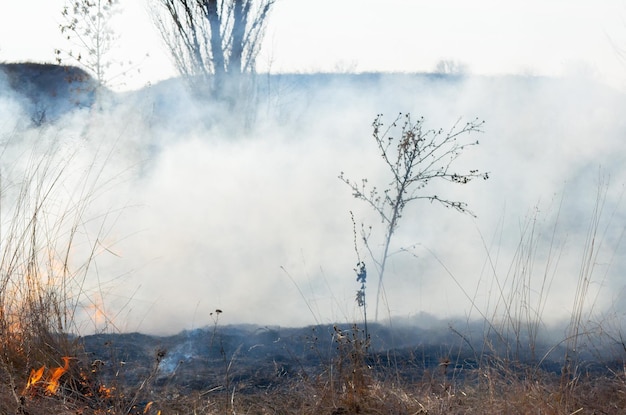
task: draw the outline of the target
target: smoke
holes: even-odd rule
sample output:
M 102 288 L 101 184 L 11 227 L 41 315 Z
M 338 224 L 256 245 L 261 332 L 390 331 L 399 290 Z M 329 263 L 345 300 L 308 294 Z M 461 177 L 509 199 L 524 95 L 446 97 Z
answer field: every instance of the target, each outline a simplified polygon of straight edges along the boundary
M 504 300 L 515 292 L 528 294 L 519 309 L 540 306 L 546 324 L 570 318 L 593 214 L 597 201 L 603 206 L 596 237 L 587 308 L 597 313 L 624 313 L 615 294 L 624 289 L 620 276 L 626 266 L 621 238 L 625 221 L 621 202 L 624 180 L 624 94 L 586 80 L 525 77 L 440 77 L 432 75 L 366 74 L 361 75 L 278 75 L 259 78 L 258 113 L 235 114 L 254 127 L 237 129 L 223 121 L 229 116 L 210 104 L 196 102 L 176 80 L 115 96 L 98 110 L 76 110 L 38 128 L 28 121 L 28 109 L 5 93 L 1 101 L 2 166 L 18 166 L 24 154 L 40 152 L 39 157 L 59 157 L 67 164 L 60 199 L 88 197 L 81 233 L 85 243 L 72 253 L 77 265 L 95 244 L 98 251 L 85 283 L 81 329 L 88 331 L 116 328 L 123 331 L 170 333 L 211 324 L 210 313 L 219 307 L 223 324 L 240 322 L 292 326 L 359 319 L 361 314 L 354 300 L 358 287 L 353 269 L 357 261 L 350 211 L 354 212 L 358 225 L 372 226 L 371 247 L 378 255 L 385 231 L 374 212 L 351 195 L 349 188 L 336 177 L 342 172 L 354 181 L 366 178 L 383 188 L 390 179 L 373 141 L 371 123 L 380 112 L 388 124 L 402 111 L 425 117 L 427 127 L 438 129 L 477 118 L 486 120 L 479 146 L 468 149 L 458 161 L 458 167 L 490 171 L 490 179 L 461 186 L 447 183 L 430 191 L 467 202 L 476 219 L 428 202 L 408 207 L 395 237 L 386 280 L 383 316 L 410 318 L 428 313 L 438 318 L 500 318 Z M 368 301 L 374 305 L 376 269 L 363 246 L 359 248 L 368 268 Z M 23 167 L 3 172 L 3 188 L 10 179 L 18 182 Z M 546 272 L 551 283 L 540 290 Z

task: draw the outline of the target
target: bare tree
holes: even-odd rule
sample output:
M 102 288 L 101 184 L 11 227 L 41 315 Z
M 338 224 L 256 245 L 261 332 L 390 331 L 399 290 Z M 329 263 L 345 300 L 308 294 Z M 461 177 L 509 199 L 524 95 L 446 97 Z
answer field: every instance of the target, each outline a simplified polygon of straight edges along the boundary
M 79 64 L 93 75 L 97 81 L 99 86 L 104 86 L 109 79 L 108 70 L 112 64 L 109 54 L 115 46 L 116 35 L 110 25 L 111 18 L 118 12 L 119 0 L 68 0 L 61 12 L 63 20 L 59 27 L 61 31 L 72 44 L 72 47 L 68 50 L 55 49 L 56 60 L 61 65 L 65 55 Z
M 167 47 L 180 74 L 192 82 L 195 91 L 206 92 L 219 99 L 237 100 L 242 92 L 242 75 L 253 73 L 267 21 L 268 15 L 276 0 L 155 0 L 158 7 L 153 8 L 154 21 Z
M 373 123 L 373 137 L 383 159 L 391 174 L 391 179 L 387 188 L 381 191 L 375 187 L 370 186 L 367 179 L 362 179 L 361 183 L 345 178 L 343 171 L 338 177 L 351 188 L 354 197 L 365 202 L 377 212 L 386 228 L 382 253 L 378 257 L 369 246 L 369 233 L 362 231 L 362 238 L 377 269 L 378 279 L 375 314 L 375 320 L 378 320 L 379 303 L 391 242 L 408 203 L 418 200 L 437 202 L 446 207 L 465 213 L 472 214 L 465 203 L 429 193 L 424 189 L 433 182 L 445 181 L 458 184 L 466 184 L 475 178 L 488 179 L 489 175 L 472 169 L 466 172 L 458 173 L 451 170 L 452 165 L 467 147 L 479 144 L 477 140 L 462 141 L 463 136 L 479 132 L 483 122 L 471 121 L 462 126 L 454 125 L 449 131 L 424 129 L 424 118 L 412 121 L 409 114 L 400 114 L 388 128 L 383 128 L 382 115 L 378 116 Z M 401 123 L 399 136 L 392 135 Z

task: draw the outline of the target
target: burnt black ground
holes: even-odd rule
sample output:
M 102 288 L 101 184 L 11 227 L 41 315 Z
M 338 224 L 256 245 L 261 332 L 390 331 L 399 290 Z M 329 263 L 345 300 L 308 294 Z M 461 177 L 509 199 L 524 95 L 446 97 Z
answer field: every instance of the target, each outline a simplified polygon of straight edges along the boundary
M 149 381 L 155 388 L 188 391 L 218 390 L 231 388 L 235 385 L 240 393 L 252 392 L 280 387 L 296 380 L 328 375 L 332 367 L 336 372 L 340 366 L 351 368 L 352 359 L 359 358 L 372 374 L 380 378 L 394 377 L 410 383 L 423 380 L 425 376 L 442 376 L 450 380 L 462 380 L 480 366 L 491 365 L 525 376 L 532 370 L 559 375 L 564 365 L 565 348 L 557 345 L 537 345 L 534 357 L 526 350 L 515 350 L 508 345 L 497 345 L 498 335 L 472 343 L 469 338 L 450 328 L 427 329 L 415 327 L 390 328 L 384 325 L 370 324 L 370 343 L 366 351 L 362 342 L 364 331 L 347 324 L 343 325 L 321 325 L 297 328 L 264 327 L 252 325 L 215 326 L 181 332 L 171 336 L 153 336 L 136 333 L 91 335 L 81 339 L 84 349 L 86 362 L 99 362 L 99 375 L 105 384 L 117 384 L 133 387 Z M 576 364 L 577 370 L 587 373 L 609 374 L 620 366 L 620 360 L 608 355 L 604 355 L 578 354 Z

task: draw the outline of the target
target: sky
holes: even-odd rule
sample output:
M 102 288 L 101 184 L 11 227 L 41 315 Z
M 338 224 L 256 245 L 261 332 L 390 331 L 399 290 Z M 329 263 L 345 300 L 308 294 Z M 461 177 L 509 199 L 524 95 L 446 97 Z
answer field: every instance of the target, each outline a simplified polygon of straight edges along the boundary
M 441 60 L 453 61 L 473 74 L 502 74 L 506 73 L 556 76 L 582 74 L 618 87 L 624 87 L 624 60 L 620 58 L 619 49 L 626 49 L 626 6 L 622 0 L 538 0 L 522 1 L 474 0 L 388 0 L 383 3 L 371 0 L 278 0 L 271 15 L 257 68 L 259 72 L 301 72 L 432 71 Z M 5 2 L 0 20 L 0 59 L 4 61 L 54 61 L 53 49 L 70 47 L 59 32 L 60 12 L 65 0 L 31 0 L 23 2 Z M 124 11 L 116 17 L 115 26 L 119 36 L 115 55 L 119 62 L 132 61 L 132 71 L 113 87 L 120 89 L 132 89 L 175 75 L 170 59 L 152 23 L 147 0 L 122 1 Z
M 135 90 L 101 112 L 78 111 L 43 129 L 29 126 L 29 113 L 11 93 L 0 94 L 0 171 L 3 185 L 19 183 L 37 157 L 55 160 L 50 167 L 63 169 L 62 189 L 50 209 L 75 205 L 77 195 L 85 197 L 90 209 L 70 209 L 82 214 L 80 236 L 87 239 L 73 256 L 80 266 L 81 250 L 96 241 L 97 265 L 89 268 L 90 282 L 79 289 L 87 297 L 85 330 L 102 330 L 111 322 L 117 330 L 169 333 L 213 324 L 210 312 L 220 308 L 220 322 L 295 325 L 354 320 L 361 313 L 354 303 L 354 234 L 349 212 L 354 212 L 357 223 L 373 226 L 373 250 L 380 248 L 381 222 L 337 177 L 341 171 L 354 180 L 367 178 L 380 187 L 388 184 L 386 172 L 371 138 L 372 119 L 381 112 L 388 126 L 399 111 L 425 117 L 429 129 L 445 128 L 476 117 L 486 120 L 479 145 L 461 159 L 460 166 L 491 172 L 491 179 L 459 187 L 434 187 L 434 191 L 467 201 L 476 217 L 456 213 L 429 203 L 408 210 L 396 235 L 385 284 L 388 315 L 411 318 L 426 312 L 440 318 L 501 317 L 504 298 L 520 313 L 541 309 L 547 323 L 569 318 L 579 276 L 590 276 L 589 304 L 609 317 L 626 315 L 623 278 L 626 261 L 621 239 L 626 221 L 621 206 L 626 177 L 624 67 L 618 48 L 626 43 L 626 5 L 619 1 L 572 1 L 278 0 L 269 23 L 257 70 L 273 73 L 360 72 L 431 72 L 443 60 L 454 62 L 467 76 L 455 78 L 385 76 L 367 81 L 322 82 L 311 88 L 290 77 L 268 77 L 268 95 L 260 98 L 255 128 L 246 133 L 211 124 L 224 115 L 172 83 L 157 82 L 176 75 L 142 1 L 128 2 L 118 18 L 120 59 L 130 59 L 138 70 L 112 87 Z M 62 0 L 7 2 L 0 17 L 0 61 L 54 61 L 53 50 L 63 43 L 58 28 Z M 602 202 L 592 275 L 582 274 L 595 205 Z M 369 294 L 374 287 L 373 264 L 369 261 Z M 546 294 L 539 289 L 544 275 L 550 276 Z M 10 220 L 11 209 L 3 204 L 3 220 Z M 62 211 L 49 218 L 72 218 Z

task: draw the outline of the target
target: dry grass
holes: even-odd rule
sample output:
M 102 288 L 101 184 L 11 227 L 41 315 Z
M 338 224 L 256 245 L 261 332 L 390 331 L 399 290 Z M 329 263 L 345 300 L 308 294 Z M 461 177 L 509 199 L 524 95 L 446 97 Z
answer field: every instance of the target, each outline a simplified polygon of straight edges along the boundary
M 591 377 L 578 380 L 573 388 L 561 389 L 558 375 L 544 373 L 533 379 L 523 379 L 516 375 L 503 373 L 496 368 L 484 368 L 476 371 L 470 379 L 450 383 L 427 380 L 411 384 L 396 385 L 392 382 L 378 380 L 373 376 L 357 390 L 337 389 L 321 378 L 308 381 L 295 381 L 286 386 L 276 389 L 251 393 L 239 393 L 236 387 L 228 393 L 206 391 L 180 395 L 173 390 L 151 395 L 154 400 L 141 402 L 131 406 L 121 405 L 124 396 L 117 396 L 106 405 L 94 406 L 94 401 L 66 390 L 57 395 L 22 395 L 20 404 L 15 403 L 9 385 L 3 385 L 0 391 L 0 409 L 1 413 L 44 414 L 199 414 L 205 415 L 222 414 L 317 414 L 321 415 L 358 414 L 543 414 L 565 415 L 576 414 L 622 414 L 626 406 L 626 385 L 624 377 Z
M 105 393 L 98 381 L 76 333 L 80 332 L 78 318 L 84 307 L 95 305 L 86 287 L 94 259 L 102 249 L 98 241 L 102 235 L 88 232 L 94 227 L 101 232 L 107 232 L 106 220 L 108 213 L 100 213 L 93 217 L 88 208 L 92 200 L 100 196 L 102 172 L 95 163 L 90 166 L 79 164 L 76 153 L 60 151 L 54 141 L 31 130 L 39 140 L 27 156 L 12 165 L 13 171 L 3 170 L 0 182 L 0 384 L 0 413 L 65 413 L 66 408 L 75 414 L 77 402 L 88 397 L 92 400 L 101 400 Z M 108 155 L 95 155 L 107 161 Z

